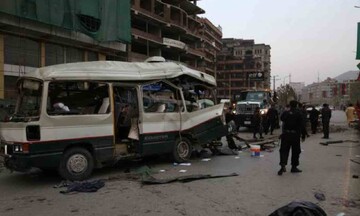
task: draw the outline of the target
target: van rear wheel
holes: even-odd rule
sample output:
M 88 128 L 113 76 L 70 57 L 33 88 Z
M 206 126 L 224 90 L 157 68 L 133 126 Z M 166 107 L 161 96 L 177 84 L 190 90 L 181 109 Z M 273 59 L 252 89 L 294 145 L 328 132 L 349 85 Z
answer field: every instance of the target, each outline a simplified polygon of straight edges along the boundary
M 78 181 L 86 179 L 90 176 L 94 168 L 94 159 L 90 152 L 87 149 L 79 147 L 75 147 L 67 150 L 65 152 L 59 166 L 59 172 L 60 176 L 67 180 Z
M 189 160 L 192 153 L 192 146 L 190 140 L 186 138 L 178 138 L 175 143 L 173 151 L 173 157 L 174 161 L 180 163 L 185 162 Z

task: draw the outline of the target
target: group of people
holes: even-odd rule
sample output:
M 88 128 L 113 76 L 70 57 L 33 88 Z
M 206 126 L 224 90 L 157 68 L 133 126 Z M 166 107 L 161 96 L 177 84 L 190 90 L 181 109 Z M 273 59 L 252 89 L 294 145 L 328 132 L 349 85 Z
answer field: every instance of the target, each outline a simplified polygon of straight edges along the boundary
M 257 106 L 252 117 L 252 120 L 253 138 L 257 140 L 257 136 L 258 132 L 261 140 L 263 138 L 262 133 L 264 132 L 266 136 L 270 131 L 270 135 L 273 135 L 273 131 L 277 128 L 279 127 L 279 114 L 277 110 L 274 105 L 271 105 L 266 114 L 261 115 L 259 106 L 258 108 Z
M 297 101 L 293 100 L 286 106 L 285 110 L 281 113 L 280 118 L 282 125 L 280 153 L 280 170 L 278 171 L 278 175 L 282 175 L 286 170 L 290 149 L 292 150 L 291 163 L 291 172 L 296 173 L 303 172 L 298 168 L 299 164 L 299 158 L 301 151 L 300 142 L 305 141 L 305 137 L 309 137 L 306 128 L 308 113 L 305 106 Z M 275 107 L 272 105 L 266 114 L 261 115 L 259 106 L 257 107 L 253 115 L 252 121 L 253 137 L 257 138 L 256 136 L 259 132 L 260 138 L 263 138 L 262 132 L 273 134 L 273 132 L 278 126 L 279 118 L 279 114 Z M 309 118 L 311 125 L 311 130 L 314 135 L 316 133 L 320 114 L 322 122 L 324 136 L 321 138 L 328 139 L 329 137 L 329 125 L 332 113 L 332 112 L 328 104 L 324 104 L 320 112 L 313 106 L 309 114 Z M 234 149 L 238 149 L 233 139 L 235 133 L 227 135 L 227 139 L 229 148 Z M 226 115 L 226 122 L 230 123 L 233 119 L 232 109 L 230 107 Z M 235 136 L 235 138 L 239 138 Z
M 278 171 L 278 175 L 282 175 L 286 171 L 286 167 L 288 159 L 290 148 L 292 152 L 291 161 L 291 173 L 298 173 L 303 171 L 298 169 L 299 163 L 299 158 L 301 151 L 300 140 L 305 141 L 306 136 L 308 136 L 306 129 L 306 110 L 304 106 L 302 106 L 302 110 L 298 108 L 299 104 L 297 101 L 291 101 L 289 105 L 289 109 L 284 111 L 281 115 L 280 119 L 283 123 L 283 130 L 281 136 L 280 159 L 280 163 L 281 169 Z M 329 125 L 332 113 L 331 109 L 330 109 L 328 104 L 323 104 L 321 111 L 317 111 L 314 106 L 310 112 L 310 119 L 312 131 L 314 133 L 316 133 L 317 124 L 320 113 L 321 113 L 322 124 L 323 126 L 324 139 L 329 139 Z

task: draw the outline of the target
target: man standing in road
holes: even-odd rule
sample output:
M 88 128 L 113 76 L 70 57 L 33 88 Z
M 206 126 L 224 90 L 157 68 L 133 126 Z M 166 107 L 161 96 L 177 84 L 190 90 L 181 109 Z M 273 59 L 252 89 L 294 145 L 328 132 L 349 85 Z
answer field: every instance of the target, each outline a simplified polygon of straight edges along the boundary
M 320 112 L 313 106 L 312 105 L 312 110 L 310 112 L 309 117 L 311 125 L 312 134 L 316 134 L 318 124 L 318 120 Z
M 302 122 L 303 120 L 302 125 L 303 126 L 302 129 L 303 130 L 302 133 L 303 133 L 307 136 L 305 137 L 309 137 L 309 135 L 307 131 L 307 125 L 306 127 L 307 121 L 307 115 L 306 106 L 300 103 L 299 102 L 299 107 L 302 117 Z
M 321 111 L 321 115 L 323 127 L 323 132 L 324 136 L 321 138 L 325 139 L 329 139 L 329 126 L 331 115 L 332 115 L 332 111 L 330 109 L 328 104 L 324 103 Z
M 354 112 L 355 114 L 355 107 L 354 109 L 353 104 L 350 103 L 348 107 L 347 107 L 345 111 L 347 119 L 348 125 L 350 127 L 351 127 L 351 123 L 355 120 Z
M 268 111 L 267 113 L 267 117 L 269 125 L 270 125 L 270 134 L 273 135 L 273 132 L 277 125 L 276 125 L 278 121 L 278 112 L 275 107 L 276 106 L 272 105 L 271 106 Z
M 280 118 L 283 123 L 283 132 L 281 135 L 280 159 L 280 164 L 281 168 L 278 172 L 278 175 L 282 175 L 286 171 L 286 167 L 288 159 L 290 148 L 292 149 L 291 164 L 292 165 L 291 172 L 294 173 L 298 173 L 303 171 L 297 168 L 299 164 L 299 156 L 301 152 L 300 141 L 300 136 L 302 136 L 302 139 L 305 140 L 305 134 L 302 134 L 303 130 L 302 129 L 303 125 L 302 116 L 297 106 L 298 102 L 294 100 L 290 102 L 290 110 L 284 111 Z
M 260 113 L 260 108 L 258 107 L 257 106 L 252 117 L 253 134 L 253 138 L 256 139 L 257 139 L 256 134 L 259 133 L 260 135 L 260 139 L 263 139 L 262 132 L 262 117 Z

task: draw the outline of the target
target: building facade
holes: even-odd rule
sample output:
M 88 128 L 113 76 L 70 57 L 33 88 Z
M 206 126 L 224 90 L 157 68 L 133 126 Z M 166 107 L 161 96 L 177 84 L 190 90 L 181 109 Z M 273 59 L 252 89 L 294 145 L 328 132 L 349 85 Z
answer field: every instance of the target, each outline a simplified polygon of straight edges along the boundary
M 346 106 L 350 103 L 354 104 L 360 101 L 360 73 L 358 77 L 350 80 L 343 80 L 339 81 L 335 79 L 328 78 L 323 81 L 318 83 L 314 83 L 304 87 L 302 91 L 302 95 L 301 100 L 304 102 L 315 105 L 322 105 L 323 103 L 327 103 L 338 108 Z
M 104 60 L 142 61 L 151 56 L 160 55 L 167 59 L 184 63 L 191 67 L 216 76 L 216 57 L 222 46 L 221 41 L 222 33 L 221 28 L 213 25 L 208 19 L 198 17 L 206 11 L 196 6 L 196 0 L 134 0 L 130 1 L 114 0 L 90 0 L 86 1 L 74 0 L 49 0 L 45 1 L 17 0 L 1 0 L 0 8 L 0 98 L 12 99 L 16 97 L 16 81 L 19 77 L 36 68 L 46 66 L 63 63 Z
M 249 40 L 229 38 L 222 39 L 223 45 L 222 50 L 218 56 L 217 67 L 218 99 L 227 98 L 235 100 L 237 94 L 238 96 L 242 90 L 251 89 L 270 89 L 271 57 L 270 51 L 271 49 L 270 45 L 260 44 L 255 44 L 254 40 Z
M 206 12 L 196 5 L 196 1 L 180 0 L 165 0 L 161 1 L 153 0 L 133 0 L 131 8 L 132 26 L 132 43 L 129 52 L 129 61 L 142 61 L 151 56 L 163 56 L 165 59 L 184 63 L 189 67 L 203 71 L 211 75 L 215 76 L 215 61 L 217 53 L 220 52 L 222 45 L 221 41 L 222 35 L 222 29 L 213 25 L 208 19 L 197 16 Z
M 114 0 L 105 1 L 97 0 L 86 1 L 68 0 L 56 0 L 40 1 L 2 0 L 0 6 L 0 98 L 5 98 L 11 100 L 15 98 L 17 93 L 15 88 L 17 79 L 28 72 L 40 67 L 63 63 L 67 63 L 83 61 L 110 60 L 114 59 L 121 60 L 126 60 L 127 52 L 127 44 L 131 43 L 130 30 L 130 2 L 126 1 Z M 121 16 L 123 19 L 116 19 Z M 111 14 L 114 16 L 107 16 Z
M 303 82 L 291 82 L 290 81 L 289 86 L 293 88 L 297 96 L 298 100 L 301 100 L 302 96 L 301 96 L 303 88 L 305 87 L 305 83 Z

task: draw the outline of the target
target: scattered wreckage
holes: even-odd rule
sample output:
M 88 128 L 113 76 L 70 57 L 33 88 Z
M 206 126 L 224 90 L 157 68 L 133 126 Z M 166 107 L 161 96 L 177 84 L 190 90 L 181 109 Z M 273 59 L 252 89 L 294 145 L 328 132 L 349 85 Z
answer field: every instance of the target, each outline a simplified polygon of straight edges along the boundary
M 24 172 L 33 166 L 44 170 L 56 169 L 63 178 L 71 180 L 82 180 L 88 178 L 94 169 L 113 164 L 120 160 L 141 157 L 149 155 L 171 154 L 176 162 L 183 162 L 188 160 L 194 148 L 198 146 L 210 148 L 220 143 L 216 141 L 227 135 L 228 131 L 223 112 L 224 104 L 216 104 L 214 92 L 216 85 L 214 77 L 173 62 L 167 62 L 161 57 L 153 57 L 144 62 L 124 62 L 106 61 L 63 64 L 41 68 L 18 79 L 18 97 L 15 112 L 0 123 L 1 146 L 7 169 Z

